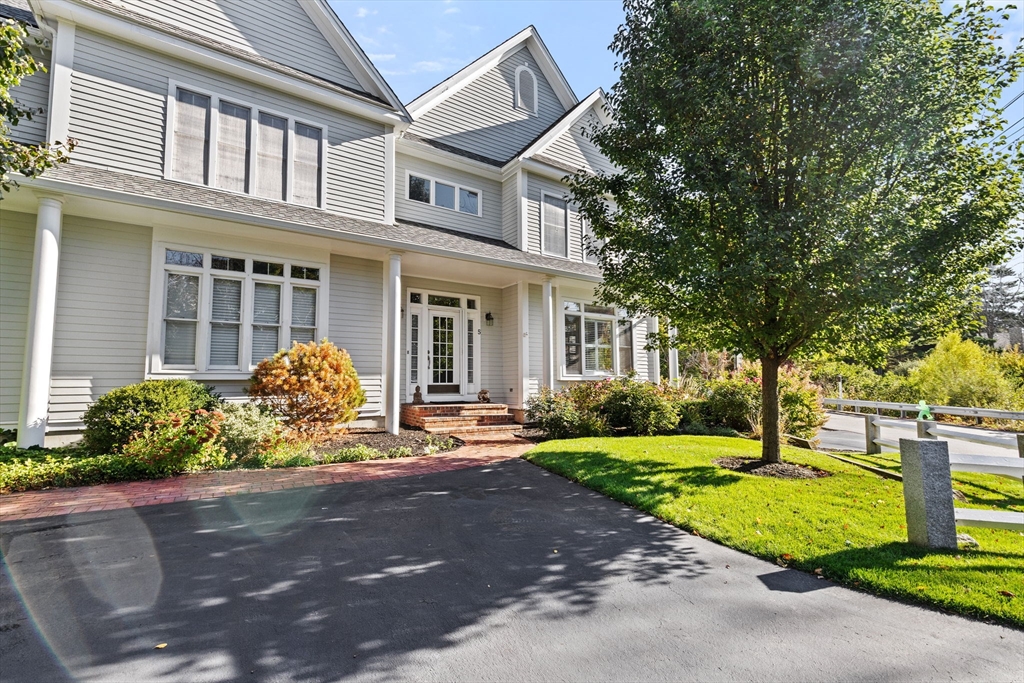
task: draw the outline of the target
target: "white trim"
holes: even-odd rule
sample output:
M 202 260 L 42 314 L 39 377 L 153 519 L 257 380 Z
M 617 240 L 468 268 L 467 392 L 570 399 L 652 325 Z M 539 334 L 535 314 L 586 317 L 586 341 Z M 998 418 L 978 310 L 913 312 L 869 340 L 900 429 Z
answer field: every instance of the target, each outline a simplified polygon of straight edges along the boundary
M 483 217 L 483 200 L 484 194 L 481 190 L 463 185 L 456 182 L 437 178 L 431 175 L 411 170 L 405 169 L 405 199 L 416 204 L 421 204 L 452 211 L 465 215 Z M 430 181 L 430 203 L 412 199 L 410 195 L 410 180 L 411 176 Z M 451 208 L 436 204 L 436 182 L 455 188 L 455 207 Z M 476 214 L 462 211 L 458 208 L 459 204 L 459 194 L 461 190 L 477 193 L 478 202 L 478 210 Z
M 397 134 L 393 129 L 385 133 L 384 142 L 385 163 L 384 168 L 385 173 L 384 182 L 384 224 L 393 225 L 395 221 L 396 179 L 396 142 Z
M 40 12 L 49 19 L 68 21 L 141 47 L 190 62 L 203 68 L 230 75 L 250 83 L 265 86 L 310 101 L 378 122 L 394 125 L 407 123 L 411 120 L 403 108 L 385 105 L 361 95 L 330 86 L 311 83 L 270 65 L 258 64 L 163 32 L 145 25 L 134 23 L 86 5 L 58 0 L 39 0 Z
M 525 252 L 529 251 L 529 244 L 528 240 L 529 234 L 528 215 L 529 209 L 528 186 L 528 178 L 526 172 L 519 168 L 516 173 L 517 193 L 519 197 L 517 204 L 517 216 L 519 231 L 519 241 L 518 248 Z
M 602 124 L 607 125 L 613 121 L 604 109 L 606 102 L 603 90 L 599 88 L 575 106 L 573 112 L 535 141 L 516 158 L 524 160 L 543 151 L 581 119 L 591 108 L 595 112 Z M 595 107 L 594 104 L 601 104 L 601 107 Z
M 53 143 L 66 141 L 69 136 L 71 93 L 74 58 L 76 27 L 74 23 L 59 20 L 51 54 L 50 78 L 47 115 L 47 135 L 46 142 Z
M 252 358 L 251 329 L 254 324 L 252 307 L 255 283 L 268 282 L 281 285 L 281 294 L 278 347 L 282 349 L 291 326 L 291 292 L 294 287 L 317 289 L 314 342 L 328 336 L 329 322 L 330 263 L 311 258 L 297 258 L 287 253 L 265 254 L 250 245 L 248 251 L 241 251 L 231 245 L 233 240 L 158 227 L 154 229 L 151 259 L 150 297 L 147 342 L 146 377 L 192 377 L 198 379 L 247 379 L 255 366 Z M 195 365 L 165 366 L 162 361 L 164 338 L 164 319 L 167 273 L 181 273 L 199 277 Z M 209 365 L 209 331 L 212 320 L 212 284 L 214 278 L 239 280 L 243 283 L 242 290 L 239 343 L 239 360 L 237 369 Z M 203 253 L 203 268 L 165 264 L 166 249 Z M 212 268 L 212 255 L 246 259 L 245 272 L 223 271 Z M 253 261 L 270 261 L 283 264 L 282 277 L 253 273 Z M 291 277 L 291 266 L 319 268 L 319 280 L 308 280 Z
M 520 400 L 520 408 L 525 408 L 528 399 L 530 376 L 529 319 L 529 282 L 521 280 L 517 283 L 518 307 L 518 329 L 521 333 L 518 340 L 519 346 L 519 364 L 521 375 L 518 379 L 520 386 L 519 396 Z
M 570 246 L 570 237 L 571 213 L 569 200 L 564 196 L 560 196 L 548 191 L 542 190 L 540 194 L 539 209 L 540 237 L 540 250 L 543 255 L 551 257 L 569 260 L 571 251 Z M 545 250 L 545 197 L 550 197 L 565 203 L 565 254 L 556 254 Z
M 404 137 L 398 137 L 396 145 L 398 151 L 405 155 L 452 168 L 500 182 L 503 178 L 501 173 L 497 167 L 480 161 L 432 147 L 424 143 Z
M 405 310 L 404 319 L 406 341 L 404 350 L 405 364 L 405 388 L 407 400 L 411 401 L 417 384 L 420 388 L 426 402 L 475 401 L 483 370 L 483 336 L 481 324 L 485 313 L 482 309 L 482 295 L 478 293 L 447 292 L 415 286 L 404 286 L 402 306 Z M 457 314 L 455 327 L 456 367 L 461 393 L 429 395 L 428 382 L 424 379 L 431 370 L 426 360 L 429 342 L 426 335 L 431 331 L 428 322 L 430 310 L 449 310 Z M 412 347 L 412 317 L 415 313 L 420 316 L 418 331 L 419 337 L 418 378 L 413 382 L 411 369 Z M 468 382 L 468 340 L 466 326 L 469 321 L 473 321 L 475 326 L 474 349 L 474 382 Z M 460 307 L 447 307 L 429 303 L 429 296 L 459 298 Z M 421 295 L 421 302 L 417 304 L 410 303 L 410 296 L 413 292 Z M 468 300 L 476 300 L 476 309 L 468 309 Z
M 400 429 L 400 389 L 401 345 L 402 272 L 402 252 L 392 251 L 388 253 L 387 285 L 387 306 L 385 310 L 387 318 L 385 324 L 387 331 L 387 362 L 384 370 L 386 385 L 384 389 L 385 403 L 384 410 L 386 429 L 390 434 L 398 434 Z
M 631 323 L 632 344 L 631 349 L 632 370 L 636 369 L 638 339 L 637 338 L 637 319 L 630 318 L 617 308 L 613 314 L 586 312 L 586 305 L 595 305 L 592 297 L 584 297 L 560 293 L 555 299 L 558 304 L 554 313 L 557 318 L 557 336 L 558 380 L 563 381 L 574 381 L 597 380 L 626 375 L 620 366 L 620 351 L 618 329 L 620 323 L 626 321 Z M 586 364 L 585 324 L 587 319 L 605 320 L 612 322 L 612 372 L 587 371 Z M 567 315 L 579 316 L 580 320 L 580 359 L 582 374 L 570 374 L 566 367 L 565 319 Z M 580 312 L 568 311 L 564 308 L 567 301 L 579 304 Z
M 294 131 L 296 123 L 320 130 L 321 134 L 318 204 L 312 208 L 326 209 L 327 190 L 328 128 L 326 124 L 302 117 L 298 117 L 267 107 L 229 96 L 223 96 L 207 88 L 169 78 L 166 103 L 165 136 L 163 175 L 164 179 L 262 199 L 305 206 L 294 201 L 293 192 L 295 135 Z M 209 118 L 208 163 L 205 173 L 207 180 L 205 184 L 197 183 L 173 177 L 174 120 L 178 88 L 211 98 L 208 113 Z M 222 188 L 216 185 L 216 163 L 219 120 L 219 108 L 221 100 L 250 110 L 250 118 L 248 135 L 249 175 L 246 192 L 239 192 Z M 285 159 L 286 168 L 285 183 L 285 199 L 266 197 L 256 194 L 258 166 L 257 162 L 258 126 L 259 114 L 266 114 L 287 120 Z
M 574 107 L 578 100 L 535 28 L 531 25 L 470 64 L 452 76 L 439 83 L 407 105 L 407 109 L 414 121 L 456 93 L 525 44 L 535 59 L 543 74 L 551 86 L 563 107 L 568 110 Z
M 524 111 L 531 115 L 536 116 L 539 108 L 538 97 L 539 92 L 536 74 L 527 65 L 522 65 L 516 68 L 514 78 L 514 108 L 520 111 Z M 528 72 L 532 78 L 533 86 L 533 110 L 523 106 L 522 99 L 522 94 L 520 90 L 520 77 L 523 72 Z

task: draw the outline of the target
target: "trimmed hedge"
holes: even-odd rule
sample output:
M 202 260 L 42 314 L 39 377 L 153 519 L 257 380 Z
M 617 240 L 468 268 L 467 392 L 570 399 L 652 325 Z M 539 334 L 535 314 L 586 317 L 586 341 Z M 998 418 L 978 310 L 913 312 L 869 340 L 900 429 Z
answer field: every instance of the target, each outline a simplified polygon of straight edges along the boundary
M 12 457 L 0 463 L 0 492 L 7 493 L 55 487 L 70 487 L 124 481 L 132 481 L 158 478 L 162 476 L 144 463 L 132 458 L 120 455 L 106 455 L 78 457 L 44 455 L 40 457 Z

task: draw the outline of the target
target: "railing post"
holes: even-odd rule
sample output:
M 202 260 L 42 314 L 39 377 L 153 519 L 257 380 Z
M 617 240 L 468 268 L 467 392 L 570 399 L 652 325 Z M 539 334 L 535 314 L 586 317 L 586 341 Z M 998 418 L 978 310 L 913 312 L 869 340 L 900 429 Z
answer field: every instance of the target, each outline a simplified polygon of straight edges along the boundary
M 917 420 L 917 430 L 918 438 L 921 439 L 935 440 L 939 437 L 929 433 L 929 430 L 936 427 L 937 423 L 933 421 L 921 420 Z
M 956 522 L 954 510 L 948 447 L 948 442 L 936 440 L 899 439 L 908 537 L 910 543 L 931 548 L 957 548 Z
M 869 415 L 863 415 L 865 426 L 866 454 L 878 454 L 882 452 L 881 445 L 876 443 L 876 439 L 880 439 L 880 427 L 875 422 L 875 416 Z

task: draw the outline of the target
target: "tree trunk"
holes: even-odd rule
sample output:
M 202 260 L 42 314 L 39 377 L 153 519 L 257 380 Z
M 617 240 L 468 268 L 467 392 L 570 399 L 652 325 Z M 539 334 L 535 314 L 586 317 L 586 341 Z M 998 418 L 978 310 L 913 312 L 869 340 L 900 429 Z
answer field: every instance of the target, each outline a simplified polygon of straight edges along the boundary
M 760 359 L 762 368 L 762 459 L 767 462 L 774 463 L 781 462 L 779 419 L 778 373 L 780 362 L 775 358 L 764 357 Z

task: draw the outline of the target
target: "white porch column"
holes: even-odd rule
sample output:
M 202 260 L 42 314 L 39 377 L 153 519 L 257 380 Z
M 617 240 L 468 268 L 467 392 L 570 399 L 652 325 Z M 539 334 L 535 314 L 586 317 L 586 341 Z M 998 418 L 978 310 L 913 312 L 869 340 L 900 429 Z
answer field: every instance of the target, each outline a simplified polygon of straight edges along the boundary
M 673 346 L 668 352 L 668 363 L 669 381 L 675 383 L 679 378 L 679 370 L 678 349 Z M 672 337 L 675 337 L 676 330 L 674 328 L 670 330 Z
M 660 383 L 660 350 L 654 349 L 648 352 L 648 380 L 655 383 Z M 648 334 L 652 335 L 657 333 L 659 329 L 658 317 L 649 317 L 647 320 L 647 326 Z
M 399 433 L 400 413 L 399 399 L 400 395 L 399 379 L 400 375 L 400 351 L 402 288 L 401 283 L 401 252 L 389 252 L 387 331 L 387 349 L 385 375 L 385 423 L 387 432 L 394 434 Z
M 545 387 L 554 388 L 555 369 L 554 371 L 555 361 L 554 321 L 553 283 L 551 278 L 545 278 L 543 282 L 542 306 L 543 358 L 543 371 L 542 380 Z
M 44 196 L 38 199 L 36 234 L 35 239 L 20 400 L 18 431 L 18 447 L 43 446 L 47 424 L 54 332 L 62 216 L 62 199 Z

